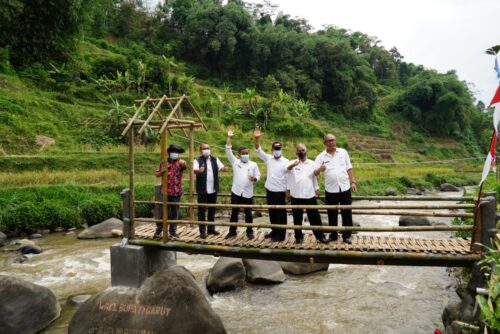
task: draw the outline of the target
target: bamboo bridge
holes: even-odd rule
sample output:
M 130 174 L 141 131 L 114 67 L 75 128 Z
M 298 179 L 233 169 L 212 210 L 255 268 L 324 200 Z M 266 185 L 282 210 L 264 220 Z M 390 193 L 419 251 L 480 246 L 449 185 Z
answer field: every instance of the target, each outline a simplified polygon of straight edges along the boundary
M 194 173 L 190 167 L 188 200 L 178 205 L 188 213 L 184 220 L 169 220 L 167 214 L 169 204 L 167 200 L 167 187 L 166 172 L 162 177 L 162 185 L 154 187 L 154 201 L 136 201 L 134 191 L 134 140 L 137 126 L 139 135 L 148 127 L 159 130 L 161 134 L 161 161 L 166 162 L 167 137 L 172 134 L 172 130 L 179 129 L 189 141 L 189 163 L 194 160 L 194 129 L 199 128 L 207 129 L 200 116 L 186 95 L 180 97 L 137 100 L 136 113 L 128 122 L 122 134 L 129 136 L 129 157 L 130 187 L 122 192 L 124 227 L 124 243 L 152 247 L 195 254 L 285 261 L 304 262 L 383 265 L 438 266 L 469 266 L 481 259 L 481 244 L 490 246 L 495 234 L 496 214 L 496 199 L 494 193 L 485 194 L 477 201 L 470 197 L 447 197 L 397 196 L 381 197 L 353 196 L 353 201 L 411 201 L 417 204 L 367 204 L 300 206 L 255 204 L 251 205 L 211 204 L 195 204 Z M 214 207 L 218 210 L 228 210 L 234 207 L 251 209 L 255 212 L 271 209 L 316 208 L 322 213 L 329 209 L 352 209 L 354 215 L 391 215 L 445 217 L 454 217 L 473 220 L 473 225 L 429 226 L 362 226 L 349 227 L 274 225 L 263 223 L 248 224 L 244 223 L 232 223 L 222 220 L 214 222 L 196 221 L 194 211 L 199 206 Z M 318 243 L 311 232 L 313 230 L 332 232 L 353 231 L 352 245 L 339 241 L 326 244 Z M 153 238 L 156 223 L 163 223 L 163 231 L 168 231 L 168 224 L 178 224 L 178 237 L 170 239 L 167 232 L 159 239 Z M 220 235 L 209 235 L 204 239 L 200 238 L 198 224 L 222 226 Z M 263 237 L 270 228 L 287 229 L 285 240 L 276 242 Z M 136 217 L 136 205 L 154 205 L 154 217 Z M 471 232 L 471 238 L 451 237 L 450 233 L 443 237 L 422 237 L 423 232 L 434 235 L 438 232 L 460 232 Z M 293 234 L 294 228 L 306 231 L 303 244 L 295 244 Z M 229 239 L 225 238 L 229 226 L 240 226 L 238 236 Z M 182 119 L 182 104 L 194 113 L 194 119 Z M 249 241 L 243 228 L 250 226 L 256 229 L 255 238 Z M 423 201 L 435 201 L 439 204 L 418 204 Z M 161 105 L 168 105 L 167 112 L 162 114 Z

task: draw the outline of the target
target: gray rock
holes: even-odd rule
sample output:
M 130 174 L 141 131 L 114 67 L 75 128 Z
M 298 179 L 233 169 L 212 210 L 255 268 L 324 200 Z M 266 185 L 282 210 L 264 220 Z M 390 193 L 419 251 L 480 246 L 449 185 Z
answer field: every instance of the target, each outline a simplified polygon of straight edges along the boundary
M 451 303 L 447 305 L 443 311 L 442 316 L 442 321 L 444 326 L 446 327 L 451 325 L 453 321 L 462 319 L 461 318 L 461 303 L 459 302 L 454 302 L 456 303 Z
M 249 259 L 242 259 L 245 266 L 247 280 L 252 283 L 267 284 L 275 284 L 284 282 L 286 278 L 282 269 L 278 262 L 274 261 L 257 260 Z
M 71 236 L 75 235 L 75 231 L 70 231 L 68 232 L 67 232 L 63 235 L 67 236 Z
M 24 255 L 23 255 L 19 257 L 18 257 L 13 260 L 12 259 L 12 263 L 19 264 L 21 264 L 27 261 L 28 259 L 28 257 Z
M 76 228 L 74 227 L 70 228 L 69 228 L 65 231 L 71 232 L 72 231 L 76 231 Z
M 282 268 L 286 273 L 296 275 L 302 275 L 316 272 L 321 271 L 327 271 L 329 267 L 329 263 L 316 263 L 310 264 L 312 263 L 290 262 L 279 262 Z
M 400 216 L 399 219 L 399 226 L 430 226 L 431 224 L 430 220 L 426 217 L 408 216 Z
M 205 296 L 191 273 L 181 266 L 173 266 L 168 269 L 157 272 L 147 279 L 140 288 L 123 287 L 114 287 L 108 288 L 95 295 L 80 306 L 69 323 L 68 334 L 89 333 L 89 329 L 95 329 L 93 333 L 104 332 L 135 332 L 175 334 L 180 333 L 190 334 L 205 333 L 226 333 L 221 319 L 212 309 Z
M 388 196 L 395 196 L 398 192 L 398 190 L 394 187 L 388 187 L 385 192 L 385 195 Z
M 417 193 L 417 189 L 415 188 L 410 188 L 412 187 L 406 189 L 406 194 L 411 195 L 416 195 Z
M 78 305 L 82 304 L 92 297 L 93 296 L 88 294 L 84 294 L 82 295 L 77 295 L 71 296 L 67 299 L 66 304 L 69 305 Z
M 36 245 L 25 245 L 27 246 L 23 246 L 18 249 L 22 254 L 39 254 L 43 251 L 42 248 Z
M 78 239 L 92 239 L 109 238 L 113 238 L 112 231 L 114 229 L 122 229 L 124 223 L 119 219 L 115 218 L 111 218 L 103 222 L 92 226 L 88 228 L 83 231 L 78 235 Z
M 26 239 L 20 239 L 15 241 L 15 245 L 21 246 L 18 248 L 29 245 L 33 245 L 34 247 L 35 243 L 33 241 Z
M 4 275 L 0 275 L 0 326 L 2 334 L 17 334 L 21 333 L 26 334 L 37 333 L 48 326 L 50 323 L 59 317 L 61 309 L 59 304 L 53 292 L 47 288 L 16 278 Z
M 1 247 L 5 245 L 7 241 L 7 237 L 4 233 L 0 232 L 0 247 Z
M 244 286 L 245 282 L 246 273 L 244 265 L 241 259 L 235 258 L 220 257 L 213 267 L 210 270 L 207 278 L 206 285 L 207 289 L 211 294 L 219 292 L 229 291 Z
M 31 235 L 30 234 L 30 239 L 39 239 L 43 237 L 41 234 L 36 233 Z
M 55 228 L 54 232 L 62 232 L 66 230 L 62 227 L 58 227 L 56 228 Z
M 458 192 L 461 190 L 458 187 L 452 184 L 448 183 L 444 183 L 440 185 L 440 191 L 447 192 Z

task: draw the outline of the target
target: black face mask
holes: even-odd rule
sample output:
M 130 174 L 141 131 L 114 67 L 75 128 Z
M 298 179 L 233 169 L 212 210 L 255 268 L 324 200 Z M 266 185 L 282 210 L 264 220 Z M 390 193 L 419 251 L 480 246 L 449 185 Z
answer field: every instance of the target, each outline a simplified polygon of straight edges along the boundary
M 298 151 L 297 156 L 300 160 L 303 160 L 306 156 L 306 152 L 299 152 Z

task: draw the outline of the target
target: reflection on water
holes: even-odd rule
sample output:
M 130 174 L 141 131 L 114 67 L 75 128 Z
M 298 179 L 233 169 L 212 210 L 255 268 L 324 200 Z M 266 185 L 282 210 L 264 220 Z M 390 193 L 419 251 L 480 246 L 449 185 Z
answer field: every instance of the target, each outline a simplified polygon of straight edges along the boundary
M 432 333 L 436 323 L 441 323 L 441 313 L 447 303 L 459 300 L 452 288 L 453 279 L 448 276 L 445 268 L 336 265 L 330 265 L 329 271 L 303 276 L 289 276 L 283 284 L 268 286 L 247 285 L 244 289 L 208 297 L 214 309 L 221 317 L 229 333 L 428 333 Z M 94 294 L 110 285 L 109 247 L 119 241 L 114 240 L 80 241 L 74 235 L 52 234 L 35 242 L 45 250 L 41 255 L 28 255 L 28 261 L 22 264 L 11 263 L 14 258 L 19 257 L 18 253 L 0 249 L 0 274 L 9 274 L 50 288 L 57 295 L 62 307 L 62 316 L 45 333 L 67 333 L 67 324 L 75 309 L 66 305 L 66 298 L 78 294 Z M 209 270 L 217 259 L 210 256 L 182 254 L 178 254 L 178 263 L 188 268 L 195 276 L 204 291 L 204 282 Z M 363 226 L 397 226 L 398 216 L 358 216 L 353 218 Z M 421 236 L 447 237 L 446 233 L 440 232 Z M 450 221 L 441 217 L 442 222 Z

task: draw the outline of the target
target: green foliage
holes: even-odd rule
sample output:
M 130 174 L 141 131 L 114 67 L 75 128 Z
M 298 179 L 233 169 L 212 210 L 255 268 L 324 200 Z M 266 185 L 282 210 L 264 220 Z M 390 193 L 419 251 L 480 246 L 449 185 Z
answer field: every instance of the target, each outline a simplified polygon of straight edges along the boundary
M 481 316 L 487 328 L 488 328 L 494 332 L 500 331 L 500 279 L 497 273 L 491 269 L 500 265 L 500 243 L 496 241 L 493 249 L 485 246 L 484 245 L 485 251 L 484 259 L 479 262 L 483 271 L 487 272 L 489 274 L 488 289 L 488 295 L 486 298 L 480 295 L 476 295 L 476 301 L 479 305 Z
M 90 226 L 100 223 L 103 221 L 112 217 L 120 217 L 121 215 L 120 208 L 115 198 L 109 198 L 104 197 L 100 198 L 89 199 L 85 200 L 80 203 L 81 215 L 84 221 Z

